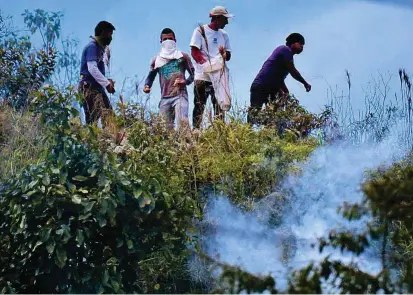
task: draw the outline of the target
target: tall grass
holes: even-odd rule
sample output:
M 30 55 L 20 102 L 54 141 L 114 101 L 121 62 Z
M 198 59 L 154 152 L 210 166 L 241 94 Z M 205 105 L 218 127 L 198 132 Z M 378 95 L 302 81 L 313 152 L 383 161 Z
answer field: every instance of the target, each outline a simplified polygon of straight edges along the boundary
M 388 134 L 393 131 L 397 123 L 399 128 L 403 129 L 403 140 L 407 143 L 411 145 L 413 141 L 412 132 L 412 110 L 411 99 L 412 95 L 411 82 L 411 78 L 404 69 L 400 69 L 398 74 L 400 85 L 399 91 L 393 93 L 390 85 L 396 77 L 395 75 L 380 73 L 377 77 L 373 77 L 365 89 L 364 104 L 364 110 L 354 111 L 353 106 L 352 83 L 350 73 L 346 71 L 347 94 L 337 95 L 333 94 L 333 90 L 329 88 L 329 96 L 332 96 L 330 103 L 334 116 L 334 122 L 330 125 L 339 132 L 341 136 L 355 143 L 370 141 L 381 141 Z

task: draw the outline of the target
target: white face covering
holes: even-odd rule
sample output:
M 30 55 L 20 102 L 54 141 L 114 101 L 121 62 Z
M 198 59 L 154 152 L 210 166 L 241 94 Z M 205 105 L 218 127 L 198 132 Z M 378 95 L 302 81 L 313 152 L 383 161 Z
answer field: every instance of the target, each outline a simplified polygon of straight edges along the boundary
M 155 68 L 161 67 L 169 61 L 174 59 L 178 59 L 182 57 L 183 55 L 176 47 L 176 42 L 173 40 L 166 40 L 161 43 L 161 49 L 155 62 Z
M 161 43 L 161 50 L 159 55 L 163 58 L 169 59 L 173 59 L 177 58 L 176 55 L 177 55 L 176 42 L 172 40 L 166 40 Z

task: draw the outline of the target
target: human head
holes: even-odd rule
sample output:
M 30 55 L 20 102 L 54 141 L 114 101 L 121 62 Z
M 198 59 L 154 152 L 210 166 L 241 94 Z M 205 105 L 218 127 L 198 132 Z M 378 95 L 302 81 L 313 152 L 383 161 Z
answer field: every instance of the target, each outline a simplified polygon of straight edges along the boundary
M 305 44 L 305 40 L 303 36 L 301 34 L 297 33 L 291 33 L 286 39 L 286 46 L 289 46 L 292 50 L 294 54 L 300 54 L 303 50 L 303 48 Z
M 160 37 L 160 41 L 161 43 L 166 40 L 172 40 L 176 42 L 176 39 L 175 34 L 173 30 L 169 28 L 164 28 L 161 33 Z
M 227 9 L 225 7 L 221 6 L 216 6 L 210 11 L 211 23 L 215 24 L 216 27 L 220 29 L 223 29 L 228 23 L 228 19 L 233 17 L 233 15 L 229 14 Z
M 110 23 L 106 21 L 100 21 L 95 28 L 95 35 L 96 37 L 100 37 L 104 45 L 108 45 L 111 43 L 112 39 L 113 32 L 115 29 L 115 27 Z

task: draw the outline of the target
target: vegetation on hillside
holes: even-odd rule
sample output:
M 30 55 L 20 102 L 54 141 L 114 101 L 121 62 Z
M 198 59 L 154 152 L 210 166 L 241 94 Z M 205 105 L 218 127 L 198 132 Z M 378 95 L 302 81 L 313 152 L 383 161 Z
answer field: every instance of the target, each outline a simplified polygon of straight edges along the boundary
M 301 173 L 296 163 L 304 161 L 317 146 L 342 138 L 361 139 L 366 129 L 376 128 L 372 139 L 379 141 L 389 133 L 395 119 L 406 119 L 406 139 L 410 139 L 411 89 L 409 77 L 404 71 L 400 71 L 402 109 L 396 106 L 376 108 L 358 119 L 351 118 L 338 124 L 336 116 L 338 107 L 328 108 L 319 115 L 309 113 L 293 98 L 285 105 L 266 108 L 260 115 L 265 128 L 253 128 L 237 116 L 230 117 L 226 122 L 214 121 L 198 135 L 186 129 L 182 132 L 169 131 L 155 112 L 145 116 L 146 111 L 140 104 L 120 103 L 108 127 L 104 129 L 81 124 L 80 115 L 75 107 L 82 99 L 74 89 L 77 67 L 76 40 L 62 39 L 60 35 L 61 13 L 24 12 L 25 23 L 31 34 L 41 34 L 42 48 L 34 48 L 30 36 L 20 36 L 8 18 L 0 13 L 0 100 L 0 288 L 3 293 L 150 293 L 258 292 L 321 293 L 323 280 L 343 293 L 412 292 L 413 225 L 411 221 L 412 199 L 412 162 L 408 159 L 384 171 L 375 171 L 363 187 L 365 198 L 361 204 L 345 204 L 341 213 L 350 220 L 370 216 L 372 221 L 362 234 L 336 231 L 320 243 L 320 252 L 327 246 L 342 251 L 361 253 L 374 241 L 382 243 L 383 271 L 376 275 L 364 273 L 355 265 L 348 265 L 328 258 L 319 265 L 312 265 L 291 274 L 288 290 L 277 290 L 276 279 L 269 277 L 260 278 L 233 266 L 225 265 L 204 255 L 196 233 L 197 221 L 202 220 L 205 203 L 210 193 L 226 195 L 235 205 L 247 210 L 258 200 L 273 191 L 289 173 Z M 211 290 L 209 285 L 193 281 L 189 273 L 188 262 L 193 255 L 198 255 L 208 263 L 223 269 L 219 289 Z M 345 125 L 338 133 L 327 131 Z M 376 106 L 376 98 L 367 103 Z

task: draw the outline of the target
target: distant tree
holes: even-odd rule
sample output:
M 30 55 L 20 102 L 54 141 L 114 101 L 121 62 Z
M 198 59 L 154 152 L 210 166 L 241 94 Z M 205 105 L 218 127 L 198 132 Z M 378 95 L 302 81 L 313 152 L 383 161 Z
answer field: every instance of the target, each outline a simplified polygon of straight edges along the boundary
M 77 48 L 78 42 L 76 39 L 68 37 L 61 39 L 61 21 L 64 15 L 60 12 L 46 12 L 37 8 L 33 13 L 27 10 L 22 14 L 26 28 L 29 30 L 30 34 L 23 34 L 12 26 L 12 16 L 5 16 L 1 10 L 0 13 L 0 99 L 4 102 L 16 109 L 25 109 L 30 99 L 30 93 L 39 89 L 46 83 L 52 84 L 59 89 L 64 89 L 68 86 L 73 85 L 77 82 L 77 73 L 79 65 L 79 61 Z M 35 48 L 33 39 L 37 33 L 41 39 L 40 48 Z

